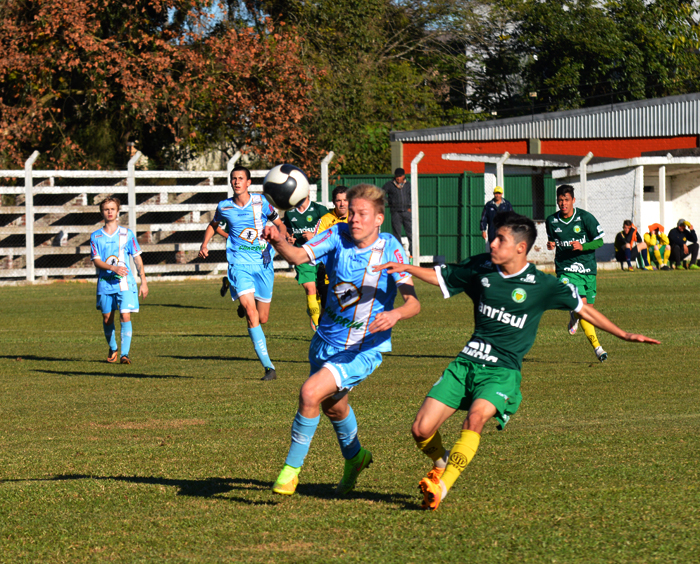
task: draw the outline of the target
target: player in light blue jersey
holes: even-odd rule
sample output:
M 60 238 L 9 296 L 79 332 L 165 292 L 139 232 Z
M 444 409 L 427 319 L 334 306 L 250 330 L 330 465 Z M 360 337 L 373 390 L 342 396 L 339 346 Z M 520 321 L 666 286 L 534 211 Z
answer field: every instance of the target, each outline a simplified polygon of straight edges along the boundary
M 266 341 L 261 325 L 266 323 L 268 319 L 274 284 L 274 270 L 272 262 L 274 251 L 261 236 L 268 221 L 274 223 L 286 236 L 286 230 L 278 214 L 262 195 L 249 193 L 249 188 L 252 182 L 249 169 L 238 165 L 231 173 L 230 180 L 234 196 L 219 203 L 214 218 L 206 228 L 199 254 L 200 258 L 208 258 L 208 243 L 217 231 L 220 223 L 224 221 L 229 225 L 226 252 L 228 266 L 228 278 L 232 300 L 240 300 L 239 317 L 244 313 L 247 319 L 248 331 L 257 355 L 265 370 L 262 380 L 267 381 L 276 379 L 276 372 L 268 353 Z
M 301 388 L 298 411 L 292 425 L 290 449 L 283 468 L 272 488 L 275 493 L 289 495 L 295 493 L 299 474 L 320 419 L 319 405 L 334 427 L 345 463 L 345 472 L 335 492 L 342 496 L 354 489 L 358 476 L 372 461 L 372 454 L 361 446 L 357 433 L 357 421 L 348 401 L 348 392 L 371 374 L 382 362 L 382 352 L 391 351 L 391 329 L 399 320 L 413 317 L 420 311 L 411 276 L 406 273 L 374 272 L 373 267 L 387 260 L 409 263 L 402 245 L 391 235 L 378 232 L 384 218 L 384 192 L 372 185 L 362 184 L 348 190 L 349 210 L 348 224 L 340 223 L 317 235 L 302 247 L 294 247 L 273 227 L 266 228 L 264 236 L 290 264 L 324 264 L 329 278 L 329 289 L 327 302 L 309 349 L 310 375 Z M 397 289 L 405 303 L 394 310 Z
M 148 286 L 141 256 L 141 250 L 133 232 L 127 228 L 119 226 L 118 221 L 120 202 L 117 197 L 108 197 L 100 205 L 100 211 L 105 222 L 105 227 L 91 234 L 91 258 L 97 270 L 97 309 L 102 312 L 104 334 L 109 346 L 107 361 L 111 363 L 117 362 L 117 346 L 115 333 L 114 312 L 120 310 L 121 345 L 120 363 L 125 364 L 132 364 L 129 355 L 132 333 L 131 314 L 139 311 L 138 297 L 146 298 L 148 294 Z M 133 258 L 134 265 L 141 279 L 141 286 L 138 294 L 136 281 L 130 269 L 129 256 Z

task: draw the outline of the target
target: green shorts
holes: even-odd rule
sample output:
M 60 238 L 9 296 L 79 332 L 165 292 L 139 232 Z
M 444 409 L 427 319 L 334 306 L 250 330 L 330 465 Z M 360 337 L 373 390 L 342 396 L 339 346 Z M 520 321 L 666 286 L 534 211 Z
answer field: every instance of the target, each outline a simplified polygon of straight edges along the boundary
M 597 292 L 597 288 L 596 275 L 572 273 L 566 273 L 558 275 L 559 280 L 565 284 L 573 284 L 577 289 L 580 297 L 586 299 L 587 303 L 594 304 Z
M 316 280 L 316 276 L 317 266 L 308 264 L 302 264 L 295 267 L 296 274 L 295 277 L 299 285 L 302 285 L 309 282 L 313 282 L 315 284 Z
M 466 411 L 476 399 L 485 399 L 494 405 L 497 410 L 496 418 L 499 423 L 499 430 L 503 428 L 513 414 L 515 414 L 522 400 L 520 389 L 521 377 L 520 371 L 501 367 L 486 366 L 475 363 L 459 355 L 455 360 L 450 363 L 440 378 L 434 385 L 427 396 L 436 400 L 454 409 Z

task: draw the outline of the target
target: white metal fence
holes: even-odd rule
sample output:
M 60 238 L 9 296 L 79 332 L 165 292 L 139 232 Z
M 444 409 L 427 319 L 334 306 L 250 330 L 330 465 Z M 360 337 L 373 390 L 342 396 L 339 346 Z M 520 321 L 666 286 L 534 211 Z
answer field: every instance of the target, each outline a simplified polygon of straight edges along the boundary
M 140 152 L 131 159 L 126 171 L 32 170 L 38 153 L 34 153 L 26 163 L 24 170 L 0 170 L 0 281 L 85 277 L 96 276 L 90 257 L 90 234 L 104 225 L 97 205 L 108 196 L 113 195 L 122 201 L 120 223 L 135 232 L 142 249 L 147 275 L 206 275 L 226 271 L 225 240 L 216 235 L 209 246 L 210 254 L 206 262 L 197 257 L 206 225 L 212 220 L 218 202 L 231 195 L 228 177 L 239 155 L 234 156 L 229 162 L 227 171 L 162 171 L 136 170 Z M 268 171 L 250 171 L 254 181 L 250 192 L 260 192 L 262 180 Z M 288 268 L 287 262 L 275 262 L 277 268 Z M 311 198 L 316 199 L 316 185 L 311 185 Z

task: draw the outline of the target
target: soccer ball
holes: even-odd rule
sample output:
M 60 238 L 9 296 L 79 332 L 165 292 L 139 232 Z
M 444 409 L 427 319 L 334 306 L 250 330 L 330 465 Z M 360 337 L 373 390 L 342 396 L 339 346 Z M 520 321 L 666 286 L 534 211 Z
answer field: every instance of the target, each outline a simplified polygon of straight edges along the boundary
M 276 166 L 269 171 L 264 180 L 263 185 L 263 194 L 272 206 L 281 210 L 288 210 L 296 206 L 309 195 L 309 182 L 307 177 L 302 170 L 292 165 L 286 164 L 282 164 Z

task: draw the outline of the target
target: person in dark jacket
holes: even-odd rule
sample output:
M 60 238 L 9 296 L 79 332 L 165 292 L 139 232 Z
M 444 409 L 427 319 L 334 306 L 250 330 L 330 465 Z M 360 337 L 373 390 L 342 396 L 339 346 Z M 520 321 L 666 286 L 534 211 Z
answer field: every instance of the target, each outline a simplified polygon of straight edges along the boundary
M 490 245 L 495 237 L 494 219 L 496 214 L 509 211 L 513 211 L 513 207 L 508 201 L 503 198 L 503 188 L 500 186 L 496 186 L 493 193 L 494 198 L 485 204 L 482 214 L 480 225 L 483 237 L 488 242 L 487 249 L 490 250 Z
M 394 236 L 400 243 L 402 238 L 402 226 L 405 230 L 409 245 L 409 255 L 412 256 L 412 225 L 411 202 L 411 187 L 406 181 L 405 171 L 401 168 L 396 168 L 394 172 L 394 179 L 386 183 L 382 189 L 387 195 L 391 216 L 392 232 Z
M 680 219 L 677 224 L 676 228 L 670 230 L 668 236 L 671 247 L 671 262 L 674 268 L 679 269 L 683 260 L 685 269 L 696 270 L 700 270 L 697 262 L 699 247 L 697 235 L 694 230 L 691 224 L 684 219 Z M 691 256 L 690 264 L 686 265 L 683 259 L 690 254 Z

